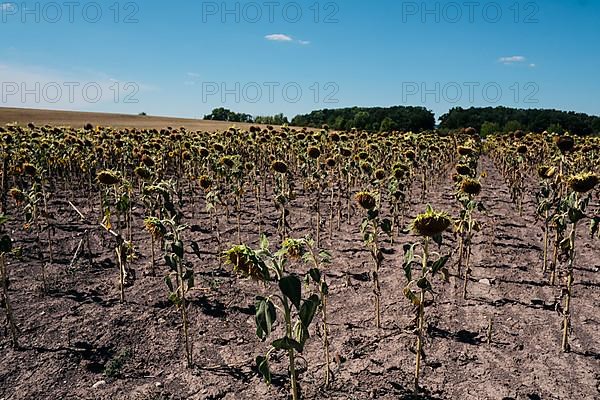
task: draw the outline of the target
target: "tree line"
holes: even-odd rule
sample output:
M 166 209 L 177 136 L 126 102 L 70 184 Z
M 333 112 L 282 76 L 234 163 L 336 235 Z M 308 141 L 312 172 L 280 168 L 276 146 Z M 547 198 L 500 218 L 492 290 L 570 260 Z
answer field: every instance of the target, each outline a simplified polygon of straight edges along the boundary
M 349 131 L 353 128 L 375 132 L 390 131 L 414 131 L 433 130 L 435 126 L 435 114 L 423 107 L 401 106 L 391 107 L 357 107 L 315 110 L 308 114 L 295 116 L 290 122 L 282 113 L 271 116 L 253 116 L 249 114 L 235 112 L 221 107 L 213 110 L 211 114 L 204 116 L 204 120 L 209 120 L 276 125 L 290 124 L 296 126 L 319 128 L 326 125 L 335 130 Z M 552 109 L 518 109 L 501 107 L 473 107 L 466 109 L 456 106 L 440 117 L 440 130 L 448 130 L 473 127 L 484 136 L 491 134 L 521 130 L 535 132 L 547 132 L 561 134 L 567 132 L 578 135 L 585 135 L 600 133 L 600 117 L 580 113 L 563 111 Z
M 319 127 L 326 125 L 335 130 L 349 130 L 353 128 L 377 132 L 386 131 L 413 131 L 432 130 L 435 126 L 435 116 L 432 112 L 423 107 L 399 106 L 394 106 L 385 108 L 381 107 L 356 107 L 336 109 L 326 109 L 314 111 L 305 115 L 298 115 L 292 119 L 291 124 L 295 126 Z
M 456 107 L 440 117 L 440 129 L 456 129 L 466 127 L 473 127 L 484 136 L 495 133 L 508 132 L 518 130 L 537 132 L 563 133 L 567 132 L 578 135 L 587 135 L 600 132 L 600 117 L 587 115 L 583 113 L 569 112 L 552 109 L 517 109 L 505 107 L 490 107 L 480 108 L 472 107 L 468 109 Z
M 271 116 L 259 116 L 253 117 L 252 115 L 244 113 L 238 113 L 222 107 L 213 109 L 212 113 L 204 116 L 203 120 L 225 121 L 229 122 L 252 123 L 272 125 L 279 125 L 288 124 L 289 122 L 288 118 L 281 113 Z

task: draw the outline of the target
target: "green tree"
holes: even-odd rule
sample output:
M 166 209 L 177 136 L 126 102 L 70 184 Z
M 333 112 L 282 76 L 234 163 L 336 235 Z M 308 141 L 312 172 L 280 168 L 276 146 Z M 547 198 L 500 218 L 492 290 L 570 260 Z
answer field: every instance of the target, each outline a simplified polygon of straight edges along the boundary
M 480 133 L 482 137 L 485 137 L 501 132 L 501 128 L 499 124 L 498 123 L 486 121 L 487 122 L 484 122 L 481 128 Z

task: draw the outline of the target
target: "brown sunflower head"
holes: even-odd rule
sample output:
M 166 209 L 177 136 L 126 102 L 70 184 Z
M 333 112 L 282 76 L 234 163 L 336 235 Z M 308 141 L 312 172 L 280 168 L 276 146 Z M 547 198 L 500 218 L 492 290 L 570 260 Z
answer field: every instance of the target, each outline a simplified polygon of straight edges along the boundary
M 202 188 L 202 189 L 207 190 L 211 188 L 212 184 L 212 180 L 209 176 L 205 175 L 201 175 L 199 179 L 199 183 Z
M 575 145 L 574 137 L 570 136 L 562 135 L 564 136 L 556 136 L 554 140 L 556 145 L 563 154 L 572 151 Z
M 232 248 L 224 253 L 225 263 L 233 266 L 233 271 L 245 278 L 250 278 L 257 281 L 264 280 L 264 275 L 258 263 L 254 262 L 252 257 L 253 251 L 245 245 L 239 245 Z
M 282 161 L 278 160 L 276 160 L 271 164 L 271 168 L 276 172 L 282 174 L 286 174 L 288 171 L 288 167 L 286 163 Z
M 22 167 L 24 173 L 32 177 L 36 176 L 38 171 L 36 167 L 33 164 L 29 163 L 25 163 Z
M 135 168 L 134 173 L 140 178 L 144 180 L 149 180 L 151 177 L 151 173 L 149 169 L 143 166 L 139 166 Z
M 371 193 L 362 191 L 356 194 L 355 197 L 356 201 L 358 202 L 360 206 L 366 210 L 373 210 L 376 206 L 376 200 L 375 196 Z
M 411 230 L 421 236 L 428 237 L 432 237 L 442 233 L 451 225 L 452 221 L 447 213 L 435 211 L 428 205 L 426 212 L 418 215 L 413 221 L 411 225 Z
M 307 152 L 308 156 L 313 159 L 317 159 L 319 158 L 321 154 L 320 150 L 317 147 L 311 146 L 309 148 L 308 146 Z
M 117 172 L 106 170 L 102 171 L 97 174 L 97 178 L 100 183 L 106 185 L 114 185 L 118 184 L 121 180 Z
M 593 173 L 580 173 L 582 174 L 575 175 L 570 178 L 568 182 L 571 189 L 578 193 L 584 193 L 588 192 L 596 187 L 600 181 L 600 179 L 597 174 Z
M 549 179 L 553 178 L 556 174 L 557 171 L 555 167 L 543 165 L 543 166 L 538 167 L 538 174 L 541 179 Z
M 386 175 L 386 173 L 384 169 L 377 169 L 375 172 L 375 176 L 377 180 L 381 180 L 385 179 Z
M 458 154 L 462 156 L 467 156 L 473 154 L 474 152 L 473 148 L 466 146 L 459 146 L 458 149 Z
M 478 195 L 481 191 L 482 187 L 479 181 L 475 179 L 467 178 L 462 180 L 461 186 L 460 188 L 461 192 L 471 195 Z

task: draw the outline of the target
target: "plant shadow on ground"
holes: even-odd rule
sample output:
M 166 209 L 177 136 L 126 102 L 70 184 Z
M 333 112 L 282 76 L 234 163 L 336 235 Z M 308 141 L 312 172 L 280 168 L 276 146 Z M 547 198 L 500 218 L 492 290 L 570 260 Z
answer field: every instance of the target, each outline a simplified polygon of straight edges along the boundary
M 428 329 L 428 334 L 433 338 L 438 338 L 451 339 L 458 342 L 473 345 L 477 345 L 483 342 L 483 340 L 477 336 L 479 336 L 479 332 L 473 332 L 465 330 L 460 330 L 454 333 L 431 325 Z
M 83 304 L 97 304 L 105 308 L 113 306 L 119 303 L 119 299 L 114 299 L 104 300 L 100 295 L 102 294 L 94 290 L 87 292 L 82 292 L 74 289 L 64 290 L 54 289 L 50 289 L 47 294 L 48 296 L 52 297 L 69 299 Z
M 75 342 L 71 347 L 63 347 L 51 348 L 38 346 L 22 347 L 21 350 L 26 351 L 33 351 L 40 354 L 51 353 L 59 353 L 64 352 L 81 361 L 85 360 L 90 362 L 85 365 L 85 369 L 92 373 L 99 373 L 103 372 L 105 364 L 114 356 L 114 350 L 105 346 L 95 347 L 91 344 L 87 342 Z

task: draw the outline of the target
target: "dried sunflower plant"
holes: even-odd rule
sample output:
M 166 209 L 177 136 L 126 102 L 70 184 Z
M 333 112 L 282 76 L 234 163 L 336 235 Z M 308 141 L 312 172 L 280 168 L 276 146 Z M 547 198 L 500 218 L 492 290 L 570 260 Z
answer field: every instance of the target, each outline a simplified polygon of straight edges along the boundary
M 428 205 L 426 211 L 418 215 L 413 221 L 411 225 L 412 232 L 420 236 L 421 240 L 415 243 L 404 245 L 404 257 L 403 268 L 407 284 L 403 289 L 405 297 L 416 307 L 416 318 L 417 324 L 415 333 L 417 337 L 415 352 L 416 353 L 414 383 L 414 393 L 417 397 L 419 390 L 419 381 L 424 342 L 426 333 L 425 324 L 425 312 L 427 304 L 427 294 L 433 295 L 432 278 L 439 273 L 443 274 L 443 279 L 447 282 L 448 272 L 445 266 L 450 256 L 446 255 L 442 256 L 430 250 L 431 240 L 441 246 L 443 233 L 451 226 L 452 220 L 446 212 L 435 211 Z M 414 253 L 418 245 L 422 250 L 420 255 Z
M 254 250 L 244 244 L 235 246 L 224 253 L 225 262 L 233 266 L 233 270 L 243 278 L 249 278 L 264 284 L 266 290 L 269 294 L 256 297 L 256 312 L 255 316 L 257 337 L 264 341 L 275 331 L 278 312 L 283 314 L 283 328 L 282 337 L 271 342 L 271 347 L 265 355 L 256 357 L 257 368 L 267 383 L 271 384 L 271 372 L 269 362 L 270 356 L 277 351 L 284 351 L 288 353 L 291 399 L 298 400 L 299 396 L 296 363 L 297 354 L 304 352 L 305 345 L 310 336 L 309 328 L 317 311 L 323 302 L 318 294 L 312 294 L 304 299 L 302 292 L 302 279 L 297 275 L 288 271 L 286 265 L 291 257 L 297 257 L 298 247 L 289 242 L 273 254 L 269 249 L 269 243 L 263 234 L 260 241 L 260 249 Z M 309 274 L 309 279 L 313 279 L 316 284 L 320 284 L 320 271 L 314 267 Z

